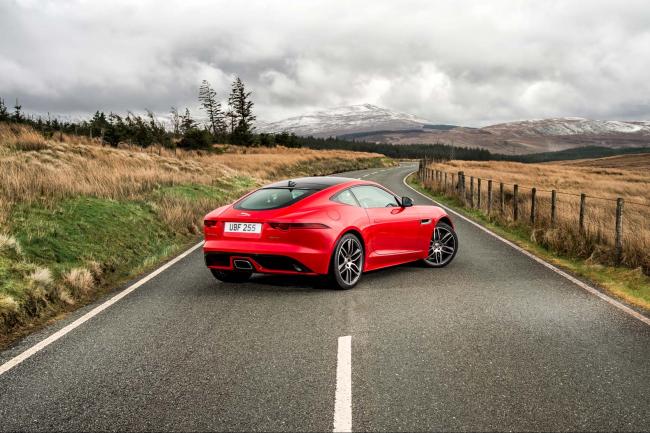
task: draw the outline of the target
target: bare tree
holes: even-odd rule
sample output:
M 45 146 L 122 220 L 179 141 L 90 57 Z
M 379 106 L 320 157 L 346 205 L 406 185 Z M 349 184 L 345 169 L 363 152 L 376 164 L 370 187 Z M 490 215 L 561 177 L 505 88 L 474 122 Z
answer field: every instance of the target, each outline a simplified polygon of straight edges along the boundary
M 180 129 L 181 119 L 179 114 L 177 108 L 172 106 L 170 112 L 170 119 L 172 130 L 174 136 L 178 136 L 180 133 Z

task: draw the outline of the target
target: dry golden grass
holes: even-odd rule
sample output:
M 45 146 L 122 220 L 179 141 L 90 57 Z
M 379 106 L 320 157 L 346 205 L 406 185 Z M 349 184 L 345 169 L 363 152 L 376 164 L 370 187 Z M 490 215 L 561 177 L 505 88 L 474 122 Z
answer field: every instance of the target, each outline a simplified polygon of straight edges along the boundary
M 469 194 L 471 177 L 474 177 L 475 206 L 478 202 L 478 179 L 481 178 L 481 209 L 487 211 L 487 185 L 490 178 L 493 182 L 492 217 L 506 224 L 530 226 L 531 202 L 531 187 L 537 188 L 537 202 L 536 219 L 531 236 L 536 242 L 558 252 L 586 258 L 599 263 L 612 264 L 614 260 L 616 199 L 621 196 L 625 201 L 623 217 L 623 264 L 633 268 L 642 268 L 646 274 L 650 272 L 650 182 L 650 171 L 607 166 L 610 162 L 601 160 L 583 161 L 578 163 L 528 164 L 492 161 L 483 162 L 471 161 L 453 161 L 429 164 L 430 168 L 447 172 L 448 184 L 431 182 L 432 188 L 450 195 L 457 193 L 452 186 L 452 173 L 457 182 L 457 172 L 464 171 L 466 178 L 466 189 Z M 550 214 L 551 190 L 557 190 L 557 225 L 551 228 Z M 587 194 L 583 232 L 579 226 L 580 193 Z M 513 184 L 519 185 L 518 201 L 519 217 L 515 223 L 513 216 Z M 500 214 L 499 191 L 499 182 L 504 182 L 506 200 L 504 212 Z
M 383 155 L 342 151 L 319 151 L 307 149 L 219 147 L 214 151 L 177 151 L 156 147 L 143 150 L 135 146 L 106 147 L 97 141 L 58 133 L 48 140 L 27 126 L 0 123 L 0 347 L 11 340 L 5 331 L 20 329 L 35 319 L 51 317 L 62 310 L 91 299 L 112 274 L 129 275 L 153 265 L 199 233 L 204 214 L 256 185 L 282 177 L 323 174 L 379 164 Z M 116 230 L 126 237 L 136 238 L 146 244 L 148 252 L 115 246 L 119 250 L 101 259 L 95 256 L 81 257 L 79 251 L 62 242 L 49 242 L 47 258 L 27 253 L 31 240 L 40 236 L 50 236 L 47 240 L 74 238 L 76 245 L 96 246 L 90 233 L 71 222 L 54 235 L 42 230 L 52 216 L 67 209 L 68 203 L 83 203 L 83 200 L 103 204 L 110 201 L 115 212 L 125 209 L 136 212 L 120 218 L 151 218 L 152 211 L 161 227 L 149 231 L 124 233 L 123 220 L 113 222 Z M 24 221 L 21 230 L 13 226 L 26 213 L 37 220 L 45 210 L 44 224 L 30 224 L 30 220 Z M 126 264 L 112 258 L 125 250 Z M 22 231 L 25 248 L 16 240 L 18 229 Z M 65 264 L 49 257 L 65 257 Z M 92 212 L 100 212 L 103 207 L 95 207 Z M 86 212 L 84 218 L 94 217 Z
M 123 146 L 116 148 L 101 146 L 98 142 L 82 137 L 55 134 L 52 139 L 47 140 L 31 128 L 19 125 L 0 124 L 0 226 L 4 225 L 13 206 L 19 203 L 42 203 L 46 205 L 67 197 L 85 195 L 115 199 L 138 199 L 158 187 L 185 184 L 213 185 L 244 175 L 251 177 L 257 182 L 263 182 L 283 173 L 290 167 L 303 163 L 311 164 L 333 160 L 381 157 L 377 154 L 340 151 L 319 151 L 308 149 L 268 148 L 247 149 L 230 146 L 224 153 L 193 151 L 175 151 L 156 147 L 145 150 L 137 147 Z M 179 202 L 160 203 L 162 217 L 172 221 L 187 221 L 187 217 L 197 218 L 196 209 L 206 204 L 201 202 L 189 209 L 179 209 Z
M 643 171 L 650 172 L 650 153 L 644 153 L 638 154 L 621 155 L 609 157 L 590 159 L 585 159 L 569 161 L 556 162 L 555 164 L 561 165 L 598 168 L 617 169 L 632 171 Z

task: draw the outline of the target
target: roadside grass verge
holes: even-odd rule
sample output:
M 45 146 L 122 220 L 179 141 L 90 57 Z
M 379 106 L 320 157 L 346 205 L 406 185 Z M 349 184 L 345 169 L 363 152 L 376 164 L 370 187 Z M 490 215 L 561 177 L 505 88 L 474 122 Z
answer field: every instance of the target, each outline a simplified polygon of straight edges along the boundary
M 627 163 L 611 169 L 607 160 L 580 161 L 581 165 L 574 163 L 528 164 L 498 161 L 458 161 L 434 162 L 428 164 L 428 177 L 425 182 L 428 188 L 446 196 L 459 196 L 460 192 L 451 183 L 457 184 L 458 173 L 464 172 L 466 208 L 481 208 L 487 213 L 489 180 L 492 180 L 492 211 L 492 219 L 507 227 L 523 226 L 534 227 L 533 236 L 537 243 L 561 255 L 586 259 L 608 266 L 624 266 L 631 269 L 639 268 L 650 277 L 650 172 L 632 163 L 650 161 L 641 154 L 622 161 Z M 617 236 L 617 198 L 622 199 L 620 232 Z M 503 212 L 500 211 L 501 188 L 503 188 Z M 621 240 L 620 251 L 617 247 L 617 238 Z M 533 209 L 533 193 L 535 198 Z
M 218 152 L 172 151 L 167 149 L 145 150 L 129 146 L 105 147 L 89 139 L 64 136 L 58 140 L 46 139 L 30 128 L 0 123 L 0 348 L 56 317 L 90 302 L 128 279 L 148 270 L 199 240 L 202 230 L 202 218 L 209 211 L 232 200 L 261 184 L 284 177 L 330 174 L 343 171 L 392 165 L 392 161 L 378 154 L 337 151 L 317 151 L 306 149 L 220 147 Z
M 650 277 L 644 274 L 640 268 L 634 269 L 612 266 L 608 266 L 586 259 L 574 256 L 556 253 L 535 242 L 534 230 L 523 226 L 506 225 L 478 210 L 465 208 L 459 199 L 455 197 L 448 197 L 424 187 L 415 174 L 408 176 L 407 183 L 412 187 L 436 201 L 450 208 L 489 229 L 504 238 L 509 240 L 546 261 L 572 273 L 577 276 L 590 281 L 616 297 L 630 304 L 650 312 Z

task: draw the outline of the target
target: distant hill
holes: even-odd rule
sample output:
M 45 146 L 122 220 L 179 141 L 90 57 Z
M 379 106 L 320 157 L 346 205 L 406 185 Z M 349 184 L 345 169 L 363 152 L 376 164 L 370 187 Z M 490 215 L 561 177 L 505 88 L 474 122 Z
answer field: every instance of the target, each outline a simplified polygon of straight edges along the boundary
M 335 137 L 351 140 L 400 145 L 405 144 L 426 144 L 441 143 L 467 147 L 479 147 L 494 153 L 510 155 L 560 151 L 577 147 L 594 146 L 609 148 L 650 147 L 650 121 L 630 121 L 596 120 L 571 117 L 528 120 L 503 123 L 477 128 L 440 124 L 419 118 L 410 114 L 398 112 L 368 104 L 363 104 L 324 110 L 269 123 L 263 123 L 258 126 L 258 132 L 289 132 L 300 136 Z
M 327 137 L 351 137 L 357 134 L 361 136 L 365 133 L 380 131 L 386 132 L 420 130 L 443 130 L 454 129 L 454 125 L 436 125 L 410 114 L 398 112 L 370 104 L 355 105 L 338 107 L 288 118 L 276 122 L 258 123 L 257 128 L 258 132 L 287 132 L 302 136 Z

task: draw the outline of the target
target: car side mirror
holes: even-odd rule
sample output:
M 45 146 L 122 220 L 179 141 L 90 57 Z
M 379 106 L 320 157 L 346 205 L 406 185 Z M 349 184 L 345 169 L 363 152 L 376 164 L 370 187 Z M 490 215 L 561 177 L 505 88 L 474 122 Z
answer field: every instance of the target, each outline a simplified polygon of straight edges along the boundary
M 409 207 L 413 206 L 413 202 L 411 198 L 406 196 L 405 196 L 401 198 L 401 206 L 404 207 Z

